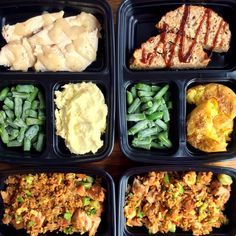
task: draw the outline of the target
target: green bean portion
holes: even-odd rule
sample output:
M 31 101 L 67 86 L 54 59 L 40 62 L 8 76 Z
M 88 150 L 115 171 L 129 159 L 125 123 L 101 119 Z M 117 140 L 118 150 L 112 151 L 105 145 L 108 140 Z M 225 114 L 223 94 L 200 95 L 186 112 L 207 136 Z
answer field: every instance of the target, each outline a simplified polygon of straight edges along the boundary
M 0 109 L 0 136 L 2 141 L 7 147 L 12 148 L 17 148 L 22 147 L 24 151 L 31 151 L 32 147 L 37 151 L 42 152 L 45 140 L 45 135 L 43 131 L 45 124 L 46 117 L 45 114 L 45 99 L 43 93 L 38 88 L 33 85 L 27 85 L 21 84 L 14 86 L 10 87 L 6 87 L 0 90 Z
M 156 149 L 167 149 L 172 147 L 172 144 L 169 138 L 169 131 L 171 116 L 171 110 L 173 109 L 173 105 L 171 99 L 170 87 L 167 83 L 165 86 L 142 83 L 137 83 L 132 86 L 131 89 L 126 91 L 127 97 L 127 105 L 128 105 L 126 118 L 128 123 L 128 135 L 131 140 L 131 145 L 136 148 L 147 149 L 145 150 Z

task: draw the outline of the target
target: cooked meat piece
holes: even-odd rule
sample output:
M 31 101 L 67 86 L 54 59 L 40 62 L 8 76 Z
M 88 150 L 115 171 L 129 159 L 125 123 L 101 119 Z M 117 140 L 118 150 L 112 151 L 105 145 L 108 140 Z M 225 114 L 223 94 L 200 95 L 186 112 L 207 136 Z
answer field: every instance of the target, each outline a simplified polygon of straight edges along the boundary
M 163 16 L 156 26 L 160 30 L 174 33 L 183 34 L 187 37 L 195 40 L 202 45 L 204 49 L 206 49 L 221 53 L 222 52 L 227 52 L 230 47 L 231 34 L 228 23 L 224 21 L 222 17 L 221 17 L 211 9 L 202 6 L 182 5 L 182 6 L 173 11 L 168 12 L 167 14 Z
M 133 218 L 128 220 L 129 223 L 126 225 L 131 225 L 132 227 L 135 226 L 139 226 L 139 227 L 143 226 L 142 219 L 137 217 Z
M 142 48 L 136 49 L 130 62 L 130 69 L 150 69 L 173 68 L 179 69 L 184 68 L 203 68 L 207 66 L 210 60 L 207 54 L 203 51 L 203 47 L 199 44 L 195 44 L 193 40 L 183 37 L 183 41 L 182 43 L 180 35 L 169 33 L 164 33 L 151 38 L 141 45 Z
M 223 186 L 218 179 L 218 175 L 215 175 L 211 172 L 200 172 L 196 173 L 195 171 L 179 172 L 155 172 L 154 171 L 138 176 L 134 176 L 134 180 L 129 183 L 127 196 L 124 208 L 124 213 L 126 220 L 126 224 L 131 227 L 138 227 L 145 226 L 148 230 L 149 234 L 175 232 L 179 226 L 183 231 L 191 231 L 196 236 L 210 234 L 214 227 L 218 228 L 223 224 L 227 224 L 227 218 L 223 213 L 226 203 L 229 199 L 232 181 L 228 181 L 229 184 Z M 139 192 L 133 192 L 137 185 L 137 179 L 139 186 L 145 185 L 149 189 L 147 193 L 143 193 L 140 198 Z M 156 187 L 156 183 L 160 183 L 161 193 Z M 155 196 L 155 201 L 149 202 L 150 199 L 153 200 L 152 196 Z M 169 176 L 169 181 L 166 180 L 166 176 Z M 232 179 L 229 175 L 228 178 Z M 153 178 L 155 175 L 155 181 Z
M 92 226 L 92 222 L 90 217 L 83 211 L 79 209 L 77 209 L 74 213 L 72 218 L 72 222 L 73 226 L 77 229 L 76 230 L 82 234 L 88 231 Z
M 93 217 L 92 220 L 92 225 L 90 229 L 89 230 L 89 236 L 94 236 L 96 233 L 98 228 L 101 221 L 101 218 L 99 217 Z
M 137 197 L 142 197 L 142 196 L 147 194 L 148 190 L 148 186 L 143 185 L 138 179 L 135 179 L 132 187 L 132 191 L 135 195 L 136 194 Z
M 229 189 L 225 188 L 224 186 L 220 186 L 214 193 L 214 195 L 218 196 L 222 198 L 223 202 L 227 202 L 228 201 L 230 196 L 230 192 Z
M 87 194 L 90 198 L 95 200 L 95 199 L 99 201 L 103 202 L 105 198 L 105 194 L 104 192 L 105 190 L 99 185 L 94 184 L 91 188 L 87 190 Z
M 101 218 L 97 216 L 92 216 L 92 217 L 86 214 L 86 213 L 79 209 L 77 209 L 74 213 L 72 219 L 72 223 L 75 228 L 82 234 L 86 232 L 89 232 L 89 236 L 94 236 L 96 233 L 99 225 L 101 221 Z
M 101 28 L 100 24 L 96 18 L 96 17 L 89 13 L 81 12 L 80 15 L 63 18 L 57 20 L 52 24 L 45 27 L 40 31 L 29 38 L 30 43 L 32 46 L 39 45 L 52 45 L 57 44 L 61 50 L 62 49 L 73 41 L 80 39 L 82 34 L 86 32 L 92 32 L 97 31 L 97 37 L 100 37 L 100 32 Z
M 24 226 L 23 222 L 17 222 L 16 219 L 13 219 L 11 222 L 11 223 L 16 230 L 23 229 L 24 227 Z
M 55 23 L 50 25 L 43 30 L 29 38 L 29 42 L 34 50 L 34 54 L 37 58 L 37 61 L 34 67 L 36 71 L 82 71 L 96 59 L 96 54 L 98 47 L 98 38 L 100 35 L 99 31 L 101 27 L 98 21 L 93 15 L 82 12 L 82 13 L 77 16 L 70 17 L 57 20 Z
M 211 172 L 200 172 L 197 176 L 197 183 L 203 185 L 209 185 L 212 181 L 213 173 Z
M 219 152 L 226 151 L 227 143 L 226 141 L 230 139 L 229 134 L 229 130 L 233 130 L 233 122 L 221 123 L 215 122 L 217 121 L 217 117 L 221 115 L 219 110 L 219 106 L 218 101 L 214 98 L 205 101 L 200 104 L 189 114 L 187 122 L 187 140 L 192 146 L 205 152 Z
M 24 37 L 28 37 L 36 33 L 42 28 L 51 24 L 56 20 L 63 17 L 64 13 L 63 11 L 59 11 L 61 12 L 51 13 L 46 13 L 29 19 L 24 22 L 18 23 L 14 25 L 7 25 L 3 26 L 2 33 L 3 36 L 7 43 L 12 41 L 19 40 L 23 39 Z
M 72 41 L 67 45 L 63 48 L 60 48 L 60 45 L 55 45 L 57 44 L 43 46 L 39 45 L 35 46 L 34 51 L 34 55 L 38 58 L 33 68 L 37 71 L 77 71 L 79 72 L 85 70 L 92 62 L 96 60 L 96 54 L 98 46 L 97 30 L 91 32 L 85 32 L 77 37 L 77 40 Z
M 152 188 L 148 193 L 146 197 L 147 202 L 151 204 L 155 202 L 156 202 L 157 196 L 159 193 L 156 188 Z
M 31 47 L 27 39 L 25 38 L 21 41 L 14 41 L 9 43 L 2 48 L 0 52 L 0 65 L 4 65 L 5 66 L 10 67 L 10 70 L 16 70 L 27 71 L 29 68 L 33 66 L 36 60 Z
M 213 83 L 208 83 L 210 84 L 202 85 L 198 85 L 191 88 L 187 90 L 187 102 L 191 104 L 195 104 L 198 105 L 207 100 L 213 98 L 217 99 L 219 106 L 219 111 L 229 119 L 234 119 L 236 115 L 236 95 L 233 90 L 232 90 L 228 87 L 221 84 Z
M 193 210 L 194 210 L 195 204 L 193 200 L 191 199 L 185 199 L 184 204 L 183 202 L 182 208 L 183 210 L 189 212 Z

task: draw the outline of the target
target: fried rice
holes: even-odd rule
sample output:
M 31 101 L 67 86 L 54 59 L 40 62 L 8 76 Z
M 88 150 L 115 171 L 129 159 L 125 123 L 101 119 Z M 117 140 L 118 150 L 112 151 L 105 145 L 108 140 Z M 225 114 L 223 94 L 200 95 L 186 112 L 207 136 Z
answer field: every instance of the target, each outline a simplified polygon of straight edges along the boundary
M 5 224 L 11 224 L 17 229 L 26 229 L 27 233 L 32 236 L 36 236 L 41 233 L 56 231 L 61 231 L 67 234 L 72 234 L 76 232 L 83 234 L 87 231 L 89 236 L 94 236 L 101 221 L 101 215 L 104 209 L 105 190 L 101 185 L 101 179 L 88 176 L 84 174 L 66 173 L 57 173 L 49 174 L 42 173 L 38 174 L 33 174 L 9 176 L 5 181 L 6 187 L 5 191 L 1 191 L 1 194 L 5 209 L 2 221 Z
M 214 175 L 212 172 L 198 172 L 191 171 L 189 172 L 150 172 L 144 175 L 135 177 L 132 183 L 128 188 L 124 212 L 126 220 L 126 224 L 131 227 L 137 226 L 138 227 L 145 226 L 150 234 L 154 234 L 158 232 L 164 233 L 171 232 L 175 232 L 177 227 L 181 228 L 184 231 L 192 231 L 193 235 L 205 235 L 210 233 L 214 227 L 218 228 L 223 224 L 228 224 L 228 219 L 223 213 L 226 203 L 229 199 L 230 195 L 232 180 L 230 176 L 223 174 Z

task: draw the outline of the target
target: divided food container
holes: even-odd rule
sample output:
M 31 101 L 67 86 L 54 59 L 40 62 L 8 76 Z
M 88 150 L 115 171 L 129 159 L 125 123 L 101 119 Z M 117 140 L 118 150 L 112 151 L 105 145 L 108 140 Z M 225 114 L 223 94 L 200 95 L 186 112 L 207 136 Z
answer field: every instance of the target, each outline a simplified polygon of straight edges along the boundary
M 102 170 L 94 169 L 96 168 L 85 169 L 74 167 L 53 168 L 53 167 L 49 169 L 45 167 L 46 168 L 23 168 L 20 170 L 9 170 L 1 171 L 0 176 L 0 190 L 5 190 L 4 181 L 9 175 L 27 174 L 46 173 L 79 173 L 88 175 L 93 177 L 97 176 L 102 178 L 102 185 L 106 190 L 106 196 L 104 208 L 104 212 L 102 213 L 101 222 L 99 226 L 98 230 L 96 234 L 98 236 L 116 236 L 116 221 L 115 212 L 116 208 L 115 201 L 115 194 L 114 183 L 112 178 L 109 174 Z M 0 226 L 0 236 L 10 236 L 14 235 L 19 236 L 27 235 L 25 230 L 17 230 L 13 228 L 13 227 L 9 225 L 5 225 L 1 223 Z M 65 233 L 49 232 L 43 235 L 48 236 L 53 236 L 58 235 L 62 236 L 66 235 Z M 4 211 L 2 199 L 1 198 L 0 207 L 0 213 L 2 218 Z M 84 234 L 87 235 L 89 234 Z
M 171 0 L 167 1 L 159 0 L 149 0 L 145 1 L 139 0 L 134 1 L 130 0 L 126 0 L 121 5 L 118 12 L 117 47 L 118 69 L 117 67 L 118 91 L 119 125 L 121 149 L 124 155 L 131 160 L 139 162 L 167 164 L 188 163 L 202 164 L 209 162 L 221 161 L 234 158 L 236 154 L 235 123 L 233 132 L 231 135 L 231 140 L 228 145 L 226 152 L 212 153 L 202 152 L 190 146 L 186 141 L 186 119 L 193 107 L 188 105 L 186 101 L 186 90 L 195 85 L 204 84 L 212 82 L 226 85 L 236 92 L 236 75 L 235 71 L 236 65 L 235 60 L 236 46 L 235 42 L 236 38 L 236 31 L 234 26 L 236 19 L 236 5 L 235 1 L 229 0 L 221 0 L 223 1 L 211 0 L 204 2 L 195 0 L 177 1 Z M 228 53 L 211 53 L 211 63 L 204 69 L 196 69 L 176 70 L 172 69 L 150 70 L 133 70 L 129 68 L 130 59 L 135 49 L 139 48 L 141 44 L 151 37 L 160 34 L 154 25 L 168 12 L 181 6 L 182 4 L 195 5 L 201 5 L 210 8 L 219 14 L 229 24 L 232 35 L 230 47 Z M 127 133 L 128 127 L 126 119 L 127 110 L 126 91 L 138 82 L 156 85 L 162 85 L 169 84 L 171 95 L 170 99 L 173 103 L 173 109 L 170 115 L 170 130 L 169 135 L 170 139 L 173 144 L 172 148 L 163 150 L 154 149 L 148 150 L 135 148 L 131 146 L 131 140 Z
M 46 137 L 45 147 L 41 153 L 31 152 L 23 152 L 22 149 L 11 149 L 0 143 L 0 161 L 12 163 L 29 164 L 64 164 L 98 161 L 103 159 L 111 154 L 114 143 L 114 126 L 115 96 L 114 41 L 114 33 L 112 12 L 108 2 L 101 0 L 95 0 L 78 1 L 74 0 L 64 1 L 33 1 L 29 0 L 19 1 L 12 0 L 10 1 L 1 1 L 0 6 L 0 15 L 1 25 L 12 24 L 23 21 L 31 17 L 39 15 L 46 11 L 49 12 L 65 11 L 64 16 L 69 16 L 76 15 L 83 11 L 94 14 L 99 21 L 102 27 L 101 33 L 102 37 L 99 39 L 99 43 L 96 61 L 89 66 L 85 71 L 79 73 L 75 72 L 35 72 L 31 70 L 27 72 L 10 71 L 6 68 L 0 66 L 0 76 L 1 80 L 0 89 L 10 85 L 25 84 L 32 84 L 40 88 L 45 96 L 46 104 L 46 125 L 45 129 Z M 71 153 L 66 147 L 63 139 L 56 135 L 55 118 L 54 113 L 55 109 L 54 98 L 54 92 L 61 89 L 64 84 L 71 83 L 80 83 L 83 82 L 93 82 L 100 88 L 104 95 L 106 103 L 108 107 L 108 113 L 106 123 L 106 132 L 101 136 L 104 143 L 103 147 L 99 149 L 97 153 L 91 153 L 77 156 Z M 0 35 L 0 47 L 4 46 L 6 42 Z
M 227 168 L 211 167 L 197 167 L 192 165 L 186 166 L 187 165 L 180 166 L 182 165 L 170 166 L 164 165 L 162 166 L 146 166 L 145 168 L 141 167 L 134 168 L 130 169 L 124 173 L 120 181 L 119 188 L 118 216 L 118 236 L 131 236 L 135 235 L 146 236 L 150 235 L 147 229 L 143 227 L 130 227 L 126 225 L 126 220 L 124 214 L 125 199 L 128 185 L 132 184 L 134 177 L 142 175 L 152 171 L 161 172 L 161 171 L 174 172 L 180 172 L 184 171 L 185 172 L 190 171 L 203 172 L 207 172 L 211 171 L 214 174 L 226 174 L 232 177 L 234 183 L 231 185 L 230 200 L 226 203 L 224 213 L 227 217 L 229 221 L 228 225 L 223 225 L 218 229 L 214 228 L 210 235 L 220 235 L 224 236 L 229 235 L 236 235 L 236 206 L 235 202 L 236 192 L 236 173 L 234 169 Z M 161 234 L 154 234 L 157 235 L 177 235 L 175 236 L 184 235 L 192 235 L 191 232 L 184 232 L 177 228 L 175 233 Z

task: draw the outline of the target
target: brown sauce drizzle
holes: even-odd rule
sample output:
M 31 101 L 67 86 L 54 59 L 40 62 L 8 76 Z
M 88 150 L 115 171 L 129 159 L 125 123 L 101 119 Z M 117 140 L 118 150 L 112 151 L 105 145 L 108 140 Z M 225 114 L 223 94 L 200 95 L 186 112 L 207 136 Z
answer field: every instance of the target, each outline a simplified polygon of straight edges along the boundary
M 222 28 L 224 21 L 223 23 L 223 18 L 220 23 L 216 34 L 213 40 L 213 42 L 212 46 L 210 50 L 212 50 L 216 47 L 217 43 L 217 40 L 220 32 Z
M 163 31 L 160 36 L 160 39 L 155 46 L 152 53 L 146 53 L 144 48 L 142 46 L 142 57 L 140 61 L 145 64 L 151 65 L 156 55 L 157 50 L 161 43 L 163 44 L 162 55 L 164 60 L 167 68 L 171 68 L 172 61 L 177 44 L 180 40 L 178 53 L 178 57 L 180 62 L 187 63 L 191 57 L 192 52 L 197 42 L 197 40 L 203 25 L 206 21 L 206 30 L 204 38 L 204 44 L 207 44 L 209 35 L 210 27 L 210 21 L 212 10 L 208 8 L 206 8 L 201 20 L 197 28 L 196 33 L 193 40 L 186 53 L 184 54 L 185 27 L 188 21 L 189 16 L 190 12 L 190 6 L 184 5 L 184 9 L 183 14 L 181 21 L 179 30 L 176 34 L 173 44 L 171 45 L 170 52 L 168 58 L 165 52 L 166 44 L 167 44 L 166 39 L 167 29 L 168 25 L 163 25 Z M 212 46 L 210 50 L 212 50 L 216 47 L 220 31 L 222 28 L 224 33 L 227 24 L 222 18 L 217 31 L 213 40 Z M 154 41 L 154 36 L 148 40 L 152 44 Z M 222 46 L 224 42 L 223 36 L 219 46 Z
M 207 17 L 206 22 L 206 30 L 204 40 L 204 44 L 207 44 L 208 40 L 209 31 L 210 25 L 210 19 L 212 11 L 213 10 L 207 9 L 205 11 L 204 18 L 206 16 Z
M 227 24 L 225 21 L 224 24 L 222 28 L 222 32 L 224 33 L 226 29 Z M 220 41 L 219 47 L 222 47 L 224 43 L 224 38 L 222 35 L 221 43 Z

